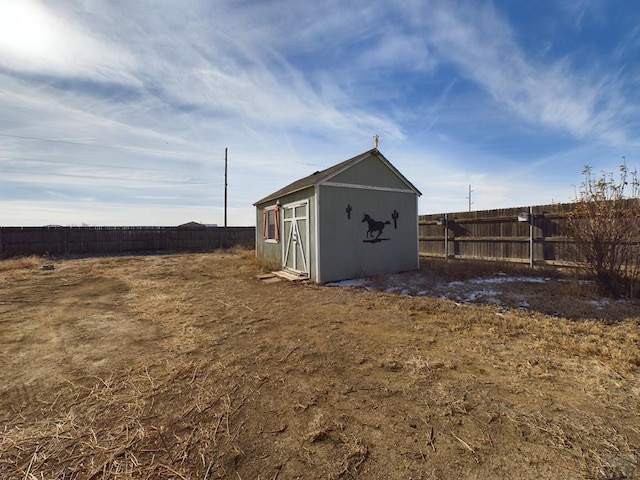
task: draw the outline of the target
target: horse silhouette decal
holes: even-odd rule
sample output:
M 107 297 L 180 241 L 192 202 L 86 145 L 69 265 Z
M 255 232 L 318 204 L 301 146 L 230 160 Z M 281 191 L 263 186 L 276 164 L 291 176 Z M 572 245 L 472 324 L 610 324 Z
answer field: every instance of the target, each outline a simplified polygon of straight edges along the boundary
M 368 229 L 366 233 L 367 240 L 364 240 L 364 242 L 375 243 L 384 240 L 389 240 L 387 239 L 380 239 L 379 237 L 382 235 L 385 225 L 390 224 L 390 221 L 377 221 L 371 218 L 368 214 L 364 214 L 364 217 L 361 223 L 368 222 Z M 374 238 L 374 235 L 377 231 L 377 234 Z

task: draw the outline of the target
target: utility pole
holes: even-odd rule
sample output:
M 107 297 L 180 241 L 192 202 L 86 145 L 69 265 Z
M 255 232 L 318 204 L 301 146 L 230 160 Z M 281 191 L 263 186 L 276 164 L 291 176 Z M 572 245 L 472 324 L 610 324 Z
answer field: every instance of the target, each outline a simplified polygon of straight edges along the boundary
M 228 176 L 228 164 L 227 153 L 228 149 L 229 148 L 225 147 L 225 180 L 224 184 L 225 188 L 224 195 L 224 226 L 226 229 L 227 225 L 227 192 L 228 184 L 227 180 Z
M 468 187 L 468 209 L 469 213 L 471 211 L 472 199 L 471 194 L 473 190 L 471 188 L 471 184 L 469 184 Z

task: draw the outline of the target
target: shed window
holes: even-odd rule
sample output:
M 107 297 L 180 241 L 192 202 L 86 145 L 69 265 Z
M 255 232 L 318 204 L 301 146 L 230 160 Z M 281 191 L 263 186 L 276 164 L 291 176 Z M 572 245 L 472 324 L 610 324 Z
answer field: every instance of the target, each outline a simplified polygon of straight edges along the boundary
M 263 210 L 263 238 L 268 242 L 279 242 L 280 238 L 279 211 L 279 207 L 280 206 L 276 205 L 272 207 L 268 207 Z

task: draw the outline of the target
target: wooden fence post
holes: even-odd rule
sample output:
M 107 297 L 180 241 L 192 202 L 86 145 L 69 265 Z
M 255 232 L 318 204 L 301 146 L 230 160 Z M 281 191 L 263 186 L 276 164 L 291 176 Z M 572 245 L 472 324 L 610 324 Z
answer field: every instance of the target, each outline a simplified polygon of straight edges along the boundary
M 448 242 L 449 232 L 448 219 L 448 215 L 449 214 L 445 213 L 444 218 L 444 225 L 445 243 L 444 247 L 445 259 L 447 262 L 449 259 Z
M 533 235 L 534 225 L 533 206 L 529 206 L 529 252 L 530 256 L 529 263 L 530 268 L 533 268 L 534 264 L 534 246 Z

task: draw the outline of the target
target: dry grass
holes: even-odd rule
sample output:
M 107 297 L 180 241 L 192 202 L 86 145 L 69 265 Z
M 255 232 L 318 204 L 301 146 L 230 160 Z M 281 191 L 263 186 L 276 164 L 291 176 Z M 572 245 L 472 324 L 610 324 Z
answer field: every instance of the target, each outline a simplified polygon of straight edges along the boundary
M 521 311 L 488 305 L 459 304 L 427 296 L 420 297 L 283 282 L 265 285 L 255 278 L 258 268 L 251 252 L 239 250 L 207 254 L 57 261 L 54 271 L 38 271 L 16 281 L 12 271 L 0 271 L 0 415 L 0 478 L 30 479 L 361 478 L 586 478 L 591 479 L 640 478 L 640 355 L 640 318 L 636 315 L 613 323 L 549 316 L 538 310 Z
M 4 260 L 0 260 L 0 272 L 5 272 L 19 270 L 23 270 L 34 269 L 38 268 L 43 264 L 43 260 L 41 258 L 34 256 L 26 257 L 15 258 Z
M 63 385 L 53 398 L 36 396 L 38 411 L 24 419 L 20 409 L 13 412 L 20 420 L 3 433 L 0 445 L 3 473 L 9 478 L 32 478 L 32 472 L 47 472 L 48 478 L 155 478 L 176 475 L 180 478 L 220 478 L 233 463 L 233 452 L 239 451 L 236 442 L 242 423 L 237 414 L 242 402 L 243 389 L 230 372 L 220 369 L 219 382 L 215 389 L 197 374 L 206 366 L 194 362 L 168 366 L 150 365 L 106 378 L 88 377 Z M 178 392 L 175 385 L 183 385 Z M 56 409 L 58 404 L 65 408 Z

